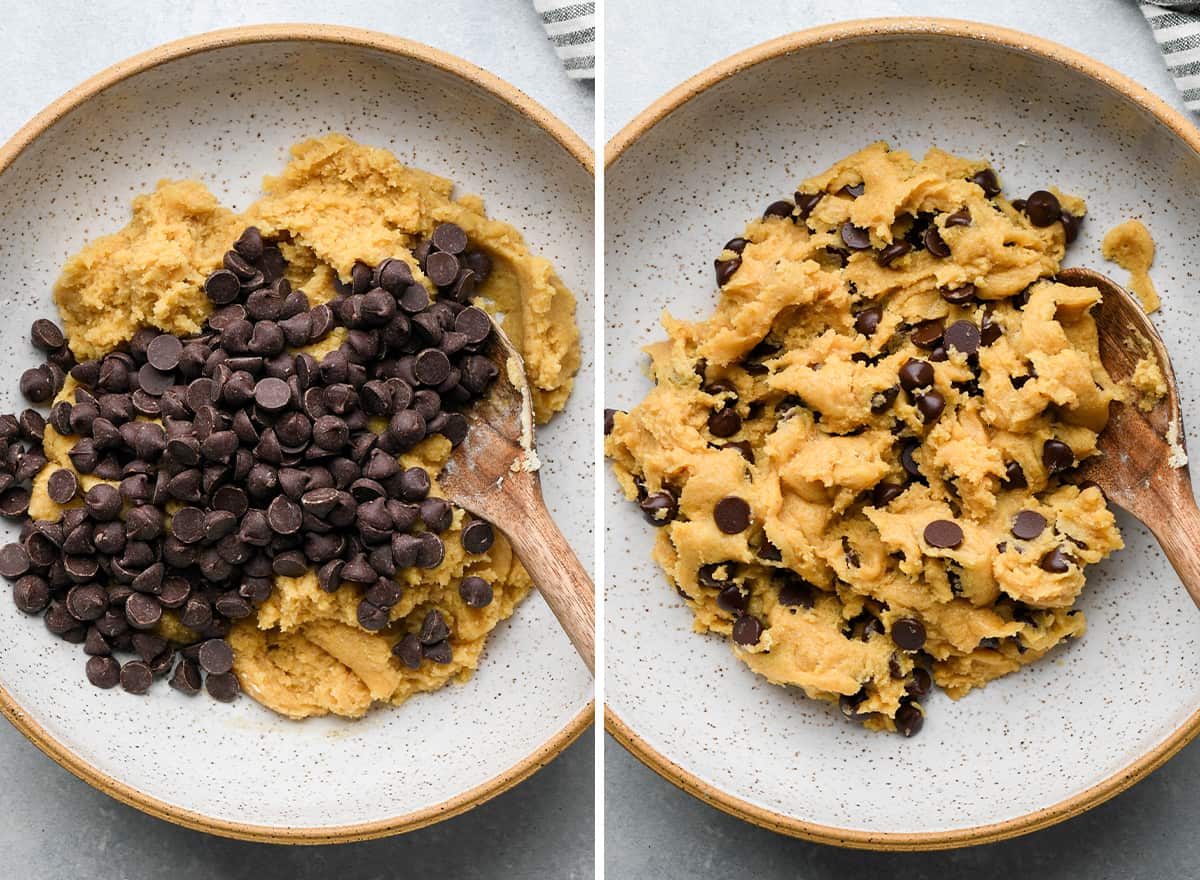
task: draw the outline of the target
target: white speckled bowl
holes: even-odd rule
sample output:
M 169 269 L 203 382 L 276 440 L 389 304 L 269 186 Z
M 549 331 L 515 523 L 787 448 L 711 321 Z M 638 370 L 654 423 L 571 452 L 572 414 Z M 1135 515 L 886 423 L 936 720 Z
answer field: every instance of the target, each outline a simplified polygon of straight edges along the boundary
M 1089 216 L 1067 262 L 1125 274 L 1100 259 L 1103 231 L 1133 215 L 1146 221 L 1160 247 L 1152 272 L 1165 301 L 1155 320 L 1174 355 L 1184 413 L 1196 420 L 1200 365 L 1195 356 L 1196 282 L 1200 267 L 1200 132 L 1158 99 L 1112 70 L 1068 50 L 1022 34 L 965 22 L 889 19 L 838 25 L 787 36 L 720 63 L 667 95 L 615 137 L 607 153 L 607 407 L 628 408 L 649 389 L 639 346 L 661 337 L 660 311 L 699 319 L 716 303 L 712 261 L 721 246 L 774 199 L 790 198 L 797 182 L 877 138 L 919 154 L 931 146 L 994 161 L 1008 192 L 1023 194 L 1052 183 L 1088 199 Z M 690 614 L 650 558 L 652 532 L 607 473 L 606 632 L 608 729 L 634 753 L 667 778 L 722 809 L 780 831 L 841 845 L 884 848 L 937 848 L 992 840 L 1043 827 L 1107 798 L 1148 773 L 1194 736 L 1200 726 L 1200 616 L 1152 539 L 1138 523 L 1119 516 L 1128 548 L 1093 570 L 1082 602 L 1091 627 L 1083 639 L 957 703 L 935 694 L 923 731 L 911 740 L 867 732 L 828 706 L 754 676 L 719 638 L 693 635 Z
M 578 296 L 583 344 L 592 339 L 593 218 L 592 153 L 576 135 L 521 93 L 462 60 L 398 38 L 341 28 L 287 25 L 237 29 L 191 38 L 131 59 L 89 80 L 35 118 L 0 153 L 0 268 L 5 332 L 0 411 L 22 407 L 15 377 L 35 359 L 27 334 L 32 318 L 54 312 L 50 288 L 64 259 L 91 238 L 125 225 L 131 198 L 163 177 L 197 177 L 228 204 L 243 208 L 256 197 L 262 175 L 282 169 L 288 145 L 309 136 L 335 130 L 396 152 L 403 161 L 454 179 L 462 190 L 482 194 L 490 212 L 523 230 L 533 250 L 549 257 Z M 0 605 L 0 706 L 11 721 L 55 760 L 111 795 L 170 821 L 236 837 L 312 843 L 367 838 L 421 826 L 463 811 L 526 777 L 572 741 L 591 721 L 592 680 L 539 595 L 533 595 L 494 634 L 473 680 L 351 722 L 324 718 L 292 723 L 245 697 L 230 705 L 186 697 L 159 683 L 147 697 L 94 689 L 84 678 L 82 649 L 49 637 L 39 620 L 23 617 L 7 598 Z M 592 358 L 587 350 L 569 408 L 539 433 L 547 500 L 564 532 L 589 565 L 592 528 Z

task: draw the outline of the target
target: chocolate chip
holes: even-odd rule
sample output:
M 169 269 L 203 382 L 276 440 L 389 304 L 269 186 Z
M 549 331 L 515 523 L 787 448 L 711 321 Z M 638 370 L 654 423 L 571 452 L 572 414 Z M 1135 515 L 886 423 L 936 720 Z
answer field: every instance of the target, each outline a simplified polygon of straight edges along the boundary
M 661 491 L 649 495 L 639 502 L 640 509 L 648 522 L 655 527 L 663 527 L 674 519 L 678 510 L 677 502 L 673 495 L 665 491 Z
M 742 418 L 732 406 L 713 411 L 708 418 L 708 429 L 713 436 L 721 438 L 727 438 L 732 436 L 740 430 L 742 425 Z
M 962 544 L 964 537 L 961 527 L 955 522 L 948 520 L 934 520 L 925 527 L 924 534 L 925 541 L 932 547 L 943 549 L 953 549 L 958 547 Z
M 891 636 L 896 645 L 905 651 L 916 651 L 922 648 L 926 641 L 926 631 L 924 625 L 918 620 L 911 618 L 899 618 L 892 623 L 891 630 Z
M 876 261 L 880 266 L 885 267 L 889 266 L 897 259 L 909 253 L 913 248 L 912 244 L 904 239 L 900 239 L 887 245 L 876 254 Z
M 233 653 L 228 642 L 223 639 L 206 639 L 200 644 L 197 654 L 197 660 L 201 668 L 209 674 L 218 674 L 225 673 L 231 670 L 233 665 Z
M 873 394 L 870 407 L 873 414 L 881 414 L 889 409 L 898 397 L 900 389 L 900 385 L 894 385 Z
M 936 390 L 931 390 L 915 398 L 914 404 L 924 424 L 929 424 L 937 420 L 945 410 L 945 400 L 942 394 Z
M 1026 479 L 1023 469 L 1020 464 L 1014 461 L 1006 464 L 1006 468 L 1005 477 L 1003 483 L 1006 488 L 1024 488 L 1028 485 Z
M 38 367 L 31 368 L 23 372 L 19 381 L 19 387 L 22 394 L 33 403 L 43 403 L 49 400 L 55 393 L 55 384 L 52 374 L 47 366 L 43 365 Z
M 490 318 L 483 310 L 476 307 L 468 307 L 457 315 L 454 322 L 454 329 L 466 337 L 468 344 L 476 345 L 485 341 L 491 333 L 492 326 Z
M 271 502 L 267 510 L 267 521 L 274 532 L 285 535 L 296 533 L 300 529 L 302 522 L 302 511 L 299 505 L 284 495 L 279 495 Z
M 431 241 L 438 250 L 455 255 L 462 253 L 467 247 L 468 241 L 466 233 L 456 224 L 447 222 L 439 224 L 433 231 L 431 235 Z
M 918 324 L 910 333 L 910 339 L 916 347 L 928 350 L 936 348 L 943 338 L 944 332 L 942 322 L 935 320 L 930 320 Z
M 987 198 L 992 198 L 1000 193 L 1001 189 L 995 172 L 991 168 L 986 168 L 972 175 L 970 180 L 982 189 Z
M 952 289 L 943 289 L 940 294 L 945 301 L 954 305 L 968 305 L 974 301 L 977 291 L 975 285 L 968 283 Z
M 154 368 L 165 373 L 169 373 L 178 367 L 183 349 L 183 344 L 177 337 L 167 334 L 160 334 L 150 341 L 146 351 L 148 363 Z
M 981 340 L 980 330 L 973 322 L 961 320 L 952 324 L 945 330 L 944 339 L 946 347 L 954 349 L 968 355 L 974 354 L 978 350 Z
M 464 526 L 461 535 L 461 541 L 464 548 L 469 554 L 481 554 L 490 549 L 494 541 L 494 531 L 491 524 L 482 520 L 474 520 Z
M 899 707 L 894 718 L 897 731 L 906 738 L 914 735 L 920 731 L 923 725 L 924 714 L 915 704 L 906 702 Z
M 1026 201 L 1023 210 L 1035 227 L 1048 227 L 1061 218 L 1062 209 L 1059 200 L 1053 193 L 1043 190 L 1038 190 L 1031 194 Z
M 430 348 L 424 350 L 417 355 L 414 367 L 414 374 L 420 383 L 432 386 L 438 385 L 448 377 L 451 367 L 449 359 L 445 353 L 438 349 Z
M 431 253 L 426 262 L 425 273 L 436 286 L 443 287 L 452 284 L 456 278 L 460 268 L 459 260 L 452 254 L 443 252 Z
M 749 504 L 743 499 L 735 496 L 727 496 L 716 503 L 713 512 L 713 517 L 718 529 L 727 534 L 737 534 L 745 530 L 750 525 L 751 511 Z
M 120 667 L 119 678 L 121 685 L 127 692 L 135 694 L 143 694 L 148 691 L 153 681 L 153 673 L 150 667 L 146 662 L 139 660 L 131 660 Z
M 445 555 L 445 545 L 441 538 L 429 532 L 423 532 L 416 536 L 420 542 L 417 555 L 416 566 L 423 569 L 432 569 L 441 564 Z
M 10 518 L 22 517 L 28 512 L 30 500 L 30 491 L 23 487 L 18 486 L 7 489 L 0 494 L 0 515 Z
M 890 481 L 883 481 L 876 485 L 872 492 L 872 502 L 875 507 L 884 507 L 904 492 L 905 487 L 901 484 Z
M 883 312 L 880 307 L 868 307 L 857 314 L 855 321 L 855 327 L 857 331 L 865 336 L 869 337 L 874 334 L 882 320 Z
M 714 266 L 718 287 L 723 287 L 729 282 L 740 267 L 742 262 L 739 256 L 729 260 L 714 260 Z
M 735 642 L 743 647 L 758 644 L 764 630 L 762 624 L 756 617 L 749 615 L 743 615 L 734 622 L 732 629 L 732 637 Z
M 429 530 L 438 533 L 445 531 L 451 526 L 453 511 L 449 502 L 442 498 L 434 497 L 429 497 L 420 502 L 419 508 L 421 520 Z
M 85 671 L 88 681 L 97 688 L 109 689 L 115 686 L 121 679 L 121 666 L 112 656 L 98 655 L 89 658 L 85 665 Z
M 1042 452 L 1042 461 L 1049 475 L 1055 475 L 1070 469 L 1074 464 L 1074 454 L 1070 446 L 1059 440 L 1052 439 L 1045 442 Z
M 420 501 L 428 495 L 431 485 L 429 474 L 421 467 L 413 467 L 405 470 L 402 474 L 400 481 L 400 496 L 407 501 Z
M 944 223 L 945 228 L 964 226 L 970 226 L 972 223 L 972 217 L 968 208 L 964 206 L 956 211 L 946 216 Z
M 33 574 L 26 574 L 17 580 L 13 588 L 13 599 L 18 609 L 27 614 L 33 614 L 40 613 L 50 603 L 50 588 L 46 580 L 40 576 Z
M 101 617 L 108 608 L 108 597 L 103 588 L 97 584 L 92 583 L 73 586 L 68 592 L 65 601 L 67 610 L 76 620 L 85 622 L 94 621 Z
M 170 525 L 170 529 L 174 537 L 185 544 L 191 544 L 200 541 L 204 535 L 205 525 L 205 512 L 198 507 L 186 506 L 181 508 L 173 515 Z
M 901 367 L 899 371 L 900 384 L 905 390 L 912 391 L 933 385 L 934 371 L 930 364 L 921 360 L 910 358 Z
M 929 225 L 924 232 L 922 238 L 925 248 L 932 256 L 939 258 L 945 258 L 951 256 L 951 250 L 942 237 L 937 227 L 933 225 Z
M 1058 574 L 1064 573 L 1069 570 L 1072 559 L 1061 547 L 1056 547 L 1042 556 L 1040 563 L 1040 567 L 1047 572 Z
M 388 610 L 373 604 L 363 598 L 359 603 L 358 612 L 359 626 L 371 633 L 376 633 L 388 625 Z
M 122 508 L 122 500 L 118 489 L 106 483 L 98 483 L 86 492 L 84 498 L 84 504 L 91 516 L 98 521 L 106 521 L 115 519 L 119 514 Z
M 9 543 L 0 548 L 0 574 L 9 579 L 17 579 L 29 571 L 31 563 L 29 555 L 24 547 L 17 543 Z
M 128 622 L 134 629 L 143 630 L 153 629 L 161 619 L 162 609 L 161 605 L 155 597 L 149 594 L 135 592 L 127 600 L 125 604 L 125 615 Z
M 207 278 L 204 285 L 205 293 L 214 304 L 221 305 L 226 305 L 235 301 L 241 293 L 241 285 L 239 277 L 232 271 L 222 268 L 211 273 Z
M 277 412 L 287 407 L 291 399 L 291 393 L 286 381 L 273 377 L 266 377 L 258 381 L 254 389 L 254 399 L 258 406 L 269 412 Z
M 796 212 L 799 219 L 807 219 L 825 194 L 824 192 L 810 193 L 805 193 L 797 192 L 794 197 L 795 201 Z
M 868 230 L 855 226 L 849 221 L 845 221 L 840 228 L 840 236 L 843 243 L 851 250 L 864 250 L 872 247 Z
M 453 659 L 453 651 L 452 647 L 448 641 L 444 641 L 428 646 L 423 646 L 422 651 L 424 658 L 440 664 L 449 664 Z
M 493 587 L 485 580 L 476 576 L 469 576 L 462 579 L 459 586 L 459 595 L 467 606 L 474 608 L 484 608 L 493 601 Z
M 177 664 L 169 682 L 170 687 L 188 695 L 193 695 L 199 692 L 202 683 L 200 669 L 198 663 L 194 660 L 182 657 Z
M 212 697 L 223 702 L 229 702 L 235 699 L 240 692 L 240 683 L 235 673 L 230 672 L 219 674 L 210 674 L 205 677 L 205 688 Z
M 408 633 L 392 647 L 392 653 L 399 658 L 406 667 L 416 670 L 420 667 L 422 659 L 422 648 L 419 638 L 416 634 Z

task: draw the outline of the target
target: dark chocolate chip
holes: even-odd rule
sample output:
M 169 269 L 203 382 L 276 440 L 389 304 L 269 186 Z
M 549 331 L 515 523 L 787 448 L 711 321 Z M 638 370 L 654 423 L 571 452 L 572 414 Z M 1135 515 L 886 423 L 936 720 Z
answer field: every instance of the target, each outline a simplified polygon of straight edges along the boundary
M 924 534 L 925 541 L 932 547 L 942 549 L 953 549 L 958 547 L 962 544 L 964 537 L 961 527 L 956 523 L 950 520 L 934 520 L 925 527 Z
M 891 630 L 891 637 L 897 646 L 906 651 L 916 651 L 922 648 L 926 641 L 926 631 L 924 625 L 918 620 L 911 618 L 899 618 L 892 623 Z
M 1015 537 L 1025 540 L 1034 540 L 1043 532 L 1047 524 L 1045 517 L 1036 511 L 1028 510 L 1022 510 L 1014 517 L 1011 530 Z
M 743 499 L 736 496 L 727 496 L 716 503 L 713 512 L 713 517 L 716 524 L 721 531 L 727 534 L 737 534 L 749 527 L 751 516 L 751 510 L 749 504 Z
M 1038 190 L 1031 194 L 1026 201 L 1023 210 L 1035 227 L 1048 227 L 1061 218 L 1062 209 L 1059 200 L 1053 193 L 1043 190 Z
M 741 646 L 750 646 L 758 643 L 762 635 L 764 629 L 761 622 L 756 617 L 749 615 L 744 615 L 736 620 L 732 628 L 732 639 Z

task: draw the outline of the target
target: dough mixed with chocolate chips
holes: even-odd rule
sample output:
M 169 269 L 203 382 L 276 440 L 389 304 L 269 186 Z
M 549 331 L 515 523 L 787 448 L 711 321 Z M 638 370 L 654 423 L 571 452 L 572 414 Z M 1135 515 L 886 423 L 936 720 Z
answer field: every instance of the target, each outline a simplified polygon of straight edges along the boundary
M 1101 364 L 1092 309 L 1100 291 L 1058 284 L 1052 279 L 1085 213 L 1082 201 L 1051 189 L 1009 202 L 989 165 L 932 149 L 921 161 L 878 142 L 801 184 L 793 200 L 775 202 L 719 253 L 715 265 L 722 296 L 710 318 L 694 323 L 663 316 L 668 339 L 648 347 L 655 386 L 633 410 L 606 414 L 606 447 L 624 491 L 658 530 L 655 557 L 695 615 L 695 629 L 729 636 L 737 656 L 773 683 L 798 686 L 874 729 L 914 734 L 923 722 L 922 700 L 935 684 L 954 698 L 1035 660 L 1086 626 L 1073 604 L 1084 585 L 1084 569 L 1123 545 L 1100 489 L 1073 480 L 1077 463 L 1096 453 L 1096 438 L 1120 392 Z

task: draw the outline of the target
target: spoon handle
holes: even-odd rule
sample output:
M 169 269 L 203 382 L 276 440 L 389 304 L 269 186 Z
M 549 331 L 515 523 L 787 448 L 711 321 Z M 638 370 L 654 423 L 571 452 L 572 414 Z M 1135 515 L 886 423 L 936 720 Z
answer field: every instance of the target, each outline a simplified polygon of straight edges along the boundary
M 1152 529 L 1167 557 L 1196 605 L 1200 608 L 1200 511 L 1190 491 L 1173 498 L 1169 509 L 1164 516 L 1158 517 L 1158 527 Z
M 505 497 L 513 507 L 506 516 L 493 518 L 495 523 L 502 522 L 508 524 L 503 529 L 519 558 L 589 670 L 594 673 L 595 616 L 593 582 L 547 511 L 536 474 L 530 474 L 528 479 L 509 479 Z

